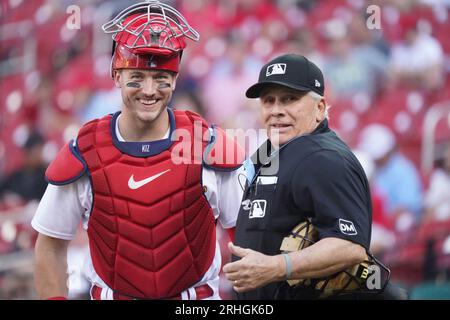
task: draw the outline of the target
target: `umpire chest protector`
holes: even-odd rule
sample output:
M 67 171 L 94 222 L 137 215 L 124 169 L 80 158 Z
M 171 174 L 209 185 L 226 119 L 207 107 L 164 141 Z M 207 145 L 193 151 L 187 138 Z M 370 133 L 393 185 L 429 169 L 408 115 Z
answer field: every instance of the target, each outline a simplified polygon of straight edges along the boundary
M 213 261 L 216 243 L 214 214 L 204 194 L 202 183 L 203 152 L 212 139 L 204 139 L 204 133 L 210 131 L 204 120 L 194 113 L 187 111 L 174 111 L 168 110 L 172 135 L 175 128 L 184 134 L 182 139 L 165 139 L 146 143 L 117 141 L 114 132 L 118 114 L 89 122 L 79 132 L 76 146 L 68 143 L 49 167 L 46 174 L 50 184 L 65 184 L 73 181 L 88 171 L 93 191 L 93 203 L 88 226 L 89 245 L 93 264 L 97 273 L 108 286 L 119 293 L 133 297 L 157 299 L 174 297 L 201 279 Z M 222 165 L 211 162 L 210 167 L 234 170 L 239 164 Z M 219 136 L 219 140 L 224 131 L 219 131 Z M 187 133 L 192 140 L 187 142 Z M 194 130 L 194 121 L 197 126 Z

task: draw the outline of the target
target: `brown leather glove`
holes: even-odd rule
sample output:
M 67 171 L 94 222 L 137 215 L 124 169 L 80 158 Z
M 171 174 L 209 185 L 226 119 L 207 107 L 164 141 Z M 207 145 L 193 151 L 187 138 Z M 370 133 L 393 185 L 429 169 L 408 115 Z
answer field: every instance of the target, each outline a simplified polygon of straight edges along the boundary
M 367 254 L 365 261 L 359 264 L 355 265 L 333 275 L 324 278 L 316 279 L 291 279 L 287 281 L 290 286 L 300 288 L 307 288 L 317 290 L 318 298 L 325 298 L 337 295 L 363 290 L 367 290 L 365 283 L 369 273 L 369 266 L 371 262 Z M 309 220 L 297 225 L 291 232 L 291 234 L 284 238 L 279 249 L 284 253 L 302 250 L 313 244 L 319 240 L 317 231 Z

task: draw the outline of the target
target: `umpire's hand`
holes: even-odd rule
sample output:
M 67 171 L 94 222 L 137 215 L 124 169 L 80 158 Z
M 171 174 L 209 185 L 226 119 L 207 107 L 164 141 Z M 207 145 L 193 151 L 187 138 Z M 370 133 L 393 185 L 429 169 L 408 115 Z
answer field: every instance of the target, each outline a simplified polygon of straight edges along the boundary
M 233 283 L 233 289 L 239 293 L 244 292 L 258 288 L 272 282 L 285 280 L 286 268 L 283 256 L 281 255 L 269 256 L 253 250 L 239 247 L 230 242 L 228 246 L 232 254 L 241 258 L 240 260 L 226 264 L 223 268 L 226 278 Z

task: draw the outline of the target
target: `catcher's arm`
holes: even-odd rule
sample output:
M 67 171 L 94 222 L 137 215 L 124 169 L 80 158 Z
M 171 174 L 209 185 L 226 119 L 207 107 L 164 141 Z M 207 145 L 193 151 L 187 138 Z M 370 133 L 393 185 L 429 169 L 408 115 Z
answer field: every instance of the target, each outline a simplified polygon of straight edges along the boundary
M 365 249 L 360 245 L 347 240 L 336 238 L 324 238 L 316 243 L 300 251 L 288 253 L 292 263 L 292 270 L 291 279 L 298 278 L 318 278 L 331 275 L 350 266 L 364 261 L 366 257 Z M 282 254 L 272 256 L 266 255 L 256 251 L 235 246 L 231 242 L 229 246 L 231 253 L 243 259 L 224 265 L 223 271 L 228 279 L 233 282 L 234 290 L 241 292 L 249 291 L 273 282 L 286 280 L 287 265 Z
M 50 237 L 39 233 L 35 248 L 35 282 L 36 288 L 39 298 L 46 299 L 56 297 L 67 297 L 68 293 L 67 282 L 67 248 L 70 241 Z

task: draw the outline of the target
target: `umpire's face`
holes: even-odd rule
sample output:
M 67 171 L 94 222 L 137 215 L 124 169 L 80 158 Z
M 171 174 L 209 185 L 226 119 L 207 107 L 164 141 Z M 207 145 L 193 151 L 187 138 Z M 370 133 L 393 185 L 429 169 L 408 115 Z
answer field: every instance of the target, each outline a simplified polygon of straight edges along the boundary
M 270 140 L 276 145 L 282 145 L 297 136 L 311 133 L 325 117 L 325 103 L 323 99 L 319 100 L 306 92 L 294 90 L 283 86 L 269 86 L 262 91 L 260 98 L 262 109 L 263 120 Z

